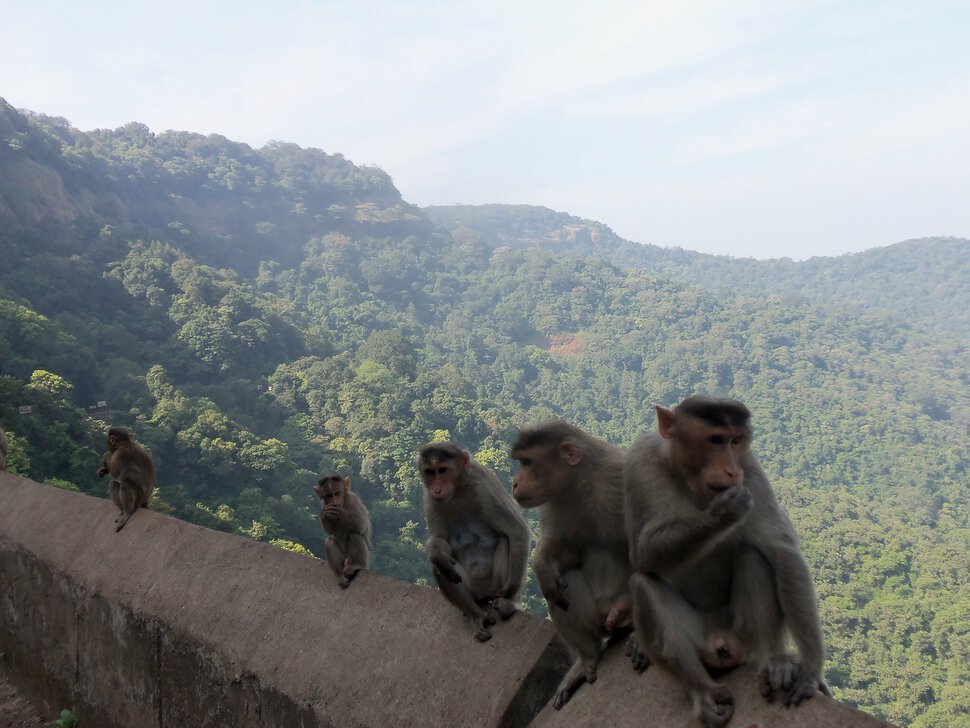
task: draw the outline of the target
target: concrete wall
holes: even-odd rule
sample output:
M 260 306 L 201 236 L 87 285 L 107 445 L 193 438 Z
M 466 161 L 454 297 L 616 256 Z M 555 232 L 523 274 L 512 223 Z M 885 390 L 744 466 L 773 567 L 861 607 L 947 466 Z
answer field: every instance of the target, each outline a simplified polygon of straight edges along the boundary
M 325 726 L 489 726 L 682 725 L 687 713 L 686 695 L 658 669 L 636 676 L 618 651 L 607 655 L 596 684 L 583 687 L 561 712 L 546 705 L 569 661 L 548 622 L 521 614 L 494 629 L 491 642 L 475 643 L 465 620 L 434 591 L 365 572 L 344 592 L 323 562 L 142 510 L 117 534 L 113 528 L 115 509 L 109 501 L 63 491 L 0 472 L 0 660 L 22 687 L 46 701 L 50 714 L 72 706 L 84 728 L 204 728 L 210 726 L 289 728 Z M 757 695 L 750 675 L 740 670 L 729 678 L 740 704 L 732 726 L 878 726 L 886 724 L 820 696 L 796 710 L 770 707 Z

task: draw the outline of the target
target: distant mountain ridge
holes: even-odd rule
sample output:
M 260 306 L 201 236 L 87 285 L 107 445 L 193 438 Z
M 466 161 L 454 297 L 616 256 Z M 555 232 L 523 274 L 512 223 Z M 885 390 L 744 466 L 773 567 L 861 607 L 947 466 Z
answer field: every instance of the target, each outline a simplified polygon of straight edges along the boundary
M 604 224 L 541 207 L 524 205 L 427 206 L 421 210 L 436 224 L 455 234 L 473 235 L 494 248 L 505 245 L 515 249 L 538 248 L 582 256 L 597 256 L 625 268 L 642 268 L 664 278 L 670 278 L 721 294 L 758 293 L 801 299 L 814 305 L 856 307 L 929 330 L 937 328 L 962 337 L 970 337 L 970 239 L 943 237 L 917 239 L 837 257 L 815 257 L 803 262 L 785 258 L 761 260 L 707 254 L 624 240 Z

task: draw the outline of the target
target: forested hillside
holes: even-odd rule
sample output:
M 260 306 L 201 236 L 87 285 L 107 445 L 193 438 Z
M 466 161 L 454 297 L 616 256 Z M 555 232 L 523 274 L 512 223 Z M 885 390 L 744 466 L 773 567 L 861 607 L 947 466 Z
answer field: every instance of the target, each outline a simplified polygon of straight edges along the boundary
M 60 119 L 15 110 L 0 101 L 0 424 L 12 435 L 9 469 L 53 485 L 104 496 L 107 486 L 96 478 L 106 425 L 129 426 L 157 459 L 160 484 L 152 507 L 203 525 L 321 554 L 323 540 L 311 487 L 323 469 L 347 469 L 374 517 L 377 572 L 427 584 L 420 485 L 413 471 L 414 450 L 429 439 L 453 438 L 509 482 L 508 445 L 518 427 L 557 415 L 623 446 L 654 426 L 653 409 L 699 391 L 738 396 L 754 412 L 757 449 L 798 529 L 817 584 L 829 652 L 827 673 L 837 697 L 905 726 L 970 726 L 970 453 L 970 368 L 964 336 L 936 318 L 966 298 L 966 241 L 909 243 L 928 260 L 952 254 L 938 275 L 950 288 L 912 278 L 909 285 L 927 299 L 918 316 L 882 315 L 882 299 L 848 300 L 856 273 L 834 258 L 832 272 L 805 273 L 805 280 L 846 278 L 839 295 L 768 296 L 768 283 L 727 292 L 690 267 L 635 260 L 626 244 L 588 222 L 589 240 L 577 247 L 547 240 L 559 217 L 547 210 L 523 230 L 536 208 L 489 208 L 487 225 L 424 211 L 406 203 L 385 173 L 318 150 L 274 142 L 259 150 L 213 135 L 151 131 L 139 124 L 82 133 Z M 896 286 L 898 272 L 875 256 L 866 265 L 876 288 Z M 526 606 L 541 613 L 541 599 L 530 583 Z M 708 267 L 731 270 L 733 263 L 711 257 Z M 791 262 L 793 278 L 815 268 Z
M 830 307 L 867 311 L 930 331 L 939 331 L 962 337 L 970 337 L 970 240 L 949 237 L 912 240 L 855 254 L 797 262 L 784 258 L 764 260 L 718 256 L 624 240 L 603 224 L 540 207 L 521 205 L 456 206 L 425 207 L 425 215 L 457 236 L 473 236 L 494 247 L 506 245 L 515 249 L 537 248 L 605 258 L 620 266 L 641 268 L 731 297 L 741 292 L 764 293 Z M 784 240 L 779 240 L 778 249 L 784 251 Z

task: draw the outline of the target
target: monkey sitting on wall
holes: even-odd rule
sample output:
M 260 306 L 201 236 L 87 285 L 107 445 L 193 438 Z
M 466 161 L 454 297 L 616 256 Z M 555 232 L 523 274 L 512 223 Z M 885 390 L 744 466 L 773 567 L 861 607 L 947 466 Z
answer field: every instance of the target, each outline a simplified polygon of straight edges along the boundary
M 556 630 L 575 655 L 575 661 L 558 688 L 552 705 L 559 710 L 584 682 L 594 683 L 605 640 L 614 641 L 629 632 L 631 613 L 629 548 L 623 516 L 623 466 L 625 451 L 564 422 L 556 421 L 521 431 L 511 450 L 511 457 L 521 464 L 513 479 L 513 496 L 522 508 L 538 508 L 541 534 L 532 566 Z
M 497 477 L 492 471 L 473 460 L 467 452 L 450 442 L 433 442 L 419 449 L 416 465 L 425 488 L 425 513 L 428 530 L 427 555 L 442 595 L 470 619 L 476 640 L 483 642 L 491 638 L 489 627 L 495 624 L 496 616 L 506 620 L 513 615 L 525 580 L 531 533 L 525 518 Z
M 341 588 L 347 588 L 361 569 L 368 569 L 371 550 L 371 524 L 368 511 L 359 496 L 351 490 L 351 479 L 331 471 L 321 477 L 314 489 L 321 502 L 320 522 L 328 535 L 325 545 L 326 558 L 331 568 L 339 579 L 338 583 Z
M 751 660 L 758 666 L 761 693 L 769 700 L 780 696 L 787 705 L 797 704 L 819 691 L 830 694 L 823 678 L 824 645 L 812 581 L 792 523 L 777 501 L 767 477 L 749 446 L 752 435 L 749 410 L 739 401 L 694 396 L 672 409 L 657 407 L 658 431 L 639 439 L 628 452 L 624 473 L 626 514 L 634 573 L 631 579 L 637 640 L 633 652 L 634 667 L 640 671 L 651 662 L 663 663 L 691 690 L 694 722 L 706 728 L 719 728 L 731 720 L 735 702 L 729 689 L 712 678 L 710 668 L 729 668 Z M 786 632 L 792 636 L 799 655 L 788 653 Z
M 112 427 L 108 431 L 107 438 L 108 450 L 103 454 L 101 466 L 97 473 L 100 478 L 110 474 L 112 478 L 109 485 L 110 496 L 115 505 L 119 508 L 120 515 L 115 519 L 116 531 L 120 531 L 139 507 L 147 507 L 155 485 L 155 463 L 146 450 L 136 443 L 129 432 L 121 428 Z

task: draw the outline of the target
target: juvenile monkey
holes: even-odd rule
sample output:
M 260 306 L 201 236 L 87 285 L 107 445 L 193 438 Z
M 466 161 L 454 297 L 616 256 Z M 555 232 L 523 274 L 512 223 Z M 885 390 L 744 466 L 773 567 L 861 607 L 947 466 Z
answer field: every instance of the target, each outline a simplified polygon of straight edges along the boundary
M 113 477 L 109 484 L 109 490 L 112 501 L 119 508 L 120 514 L 115 520 L 116 531 L 120 531 L 138 508 L 147 506 L 155 485 L 155 463 L 146 450 L 135 442 L 129 432 L 121 428 L 112 427 L 108 431 L 107 437 L 108 449 L 103 455 L 101 466 L 97 473 L 99 478 L 109 474 Z
M 557 690 L 553 704 L 558 710 L 584 682 L 594 683 L 605 639 L 611 642 L 629 632 L 631 613 L 629 548 L 623 516 L 623 464 L 625 451 L 564 422 L 556 421 L 521 431 L 510 453 L 521 465 L 513 480 L 513 496 L 522 508 L 538 508 L 541 534 L 532 565 L 555 627 L 576 658 Z
M 489 627 L 495 624 L 496 616 L 508 620 L 517 609 L 516 602 L 524 585 L 531 534 L 525 518 L 497 477 L 492 471 L 473 460 L 467 452 L 450 442 L 433 442 L 419 449 L 416 464 L 425 487 L 425 513 L 429 536 L 427 554 L 436 580 L 443 596 L 471 620 L 475 638 L 483 642 L 491 638 Z
M 830 694 L 823 678 L 824 646 L 812 581 L 792 523 L 778 503 L 764 471 L 749 448 L 752 433 L 749 411 L 740 401 L 693 396 L 673 409 L 657 407 L 658 432 L 641 437 L 630 449 L 625 466 L 626 515 L 634 573 L 631 579 L 637 640 L 633 654 L 634 667 L 640 670 L 651 661 L 663 663 L 689 687 L 693 702 L 693 721 L 706 728 L 720 728 L 733 716 L 734 700 L 729 688 L 712 679 L 709 668 L 729 668 L 751 660 L 758 666 L 761 693 L 769 701 L 779 696 L 790 706 L 821 692 Z M 792 636 L 799 655 L 787 652 L 786 632 Z
M 332 471 L 321 477 L 314 489 L 321 502 L 320 522 L 329 535 L 325 543 L 326 558 L 331 568 L 339 579 L 338 583 L 341 588 L 347 588 L 360 570 L 369 568 L 370 553 L 372 549 L 371 536 L 372 528 L 368 511 L 360 498 L 351 489 L 351 479 Z

